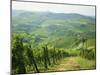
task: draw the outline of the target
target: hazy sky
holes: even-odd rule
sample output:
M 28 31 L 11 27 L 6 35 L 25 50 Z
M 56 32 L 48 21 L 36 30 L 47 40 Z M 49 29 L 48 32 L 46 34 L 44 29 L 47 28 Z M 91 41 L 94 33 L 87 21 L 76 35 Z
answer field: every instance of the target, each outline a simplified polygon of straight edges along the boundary
M 63 13 L 76 13 L 89 16 L 95 16 L 95 7 L 93 6 L 86 6 L 72 5 L 68 5 L 58 4 L 54 4 L 40 3 L 26 2 L 14 2 L 13 0 L 12 5 L 12 9 L 21 10 L 34 11 L 39 11 L 46 12 L 44 11 L 49 12 Z

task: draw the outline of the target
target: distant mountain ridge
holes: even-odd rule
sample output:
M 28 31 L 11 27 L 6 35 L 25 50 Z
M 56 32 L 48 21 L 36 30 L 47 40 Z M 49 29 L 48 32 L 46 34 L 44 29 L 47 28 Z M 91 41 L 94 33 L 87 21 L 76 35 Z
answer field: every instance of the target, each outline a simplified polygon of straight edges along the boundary
M 89 16 L 83 15 L 76 13 L 61 13 L 49 12 L 40 12 L 36 11 L 32 12 L 33 11 L 20 10 L 12 10 L 12 16 L 16 16 L 17 14 L 17 16 L 22 14 L 26 14 L 24 15 L 28 14 L 39 13 L 47 15 L 51 15 L 56 16 L 57 15 L 58 17 L 58 14 L 60 18 L 61 17 L 67 16 L 65 15 L 69 16 L 68 15 L 76 16 L 80 16 L 90 18 L 95 19 L 95 16 Z M 60 16 L 59 14 L 60 14 L 62 15 Z

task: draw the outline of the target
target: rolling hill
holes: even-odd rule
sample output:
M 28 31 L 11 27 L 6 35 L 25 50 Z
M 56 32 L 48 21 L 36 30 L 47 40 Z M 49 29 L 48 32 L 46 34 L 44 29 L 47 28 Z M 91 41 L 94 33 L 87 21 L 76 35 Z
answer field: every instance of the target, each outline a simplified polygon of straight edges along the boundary
M 39 44 L 40 43 L 44 43 L 44 42 L 46 43 L 53 44 L 57 47 L 63 48 L 70 47 L 75 40 L 78 39 L 78 35 L 81 35 L 82 38 L 83 36 L 89 39 L 92 38 L 90 39 L 95 39 L 95 32 L 96 34 L 95 26 L 96 28 L 95 21 L 95 17 L 82 15 L 81 14 L 73 13 L 61 13 L 45 12 L 32 12 L 21 10 L 13 10 L 12 13 L 12 32 L 15 33 L 19 32 L 31 34 L 28 36 L 32 36 L 35 38 L 28 38 L 35 41 L 34 42 Z

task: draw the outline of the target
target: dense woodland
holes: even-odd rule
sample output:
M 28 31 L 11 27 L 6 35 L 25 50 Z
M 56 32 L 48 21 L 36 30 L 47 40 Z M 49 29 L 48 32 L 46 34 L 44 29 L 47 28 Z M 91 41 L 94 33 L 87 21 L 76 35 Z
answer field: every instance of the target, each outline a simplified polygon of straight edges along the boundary
M 74 13 L 64 14 L 66 13 L 61 13 L 43 12 L 32 12 L 21 10 L 13 10 L 12 13 L 12 74 L 15 75 L 13 74 L 38 73 L 45 72 L 64 71 L 72 70 L 89 69 L 95 69 L 96 67 L 95 63 L 96 59 L 96 50 L 95 46 L 96 42 L 95 18 L 94 16 L 90 17 L 91 16 L 86 16 Z M 59 68 L 62 67 L 64 67 L 62 66 L 57 67 L 62 63 L 66 64 L 65 65 L 64 69 Z M 69 64 L 67 63 L 70 61 L 74 62 L 76 63 Z M 77 60 L 77 64 L 76 62 Z

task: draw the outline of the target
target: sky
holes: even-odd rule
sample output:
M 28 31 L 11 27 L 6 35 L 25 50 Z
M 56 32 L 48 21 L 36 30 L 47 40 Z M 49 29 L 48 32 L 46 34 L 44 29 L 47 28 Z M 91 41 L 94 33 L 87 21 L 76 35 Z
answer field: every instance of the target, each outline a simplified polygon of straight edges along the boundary
M 20 10 L 33 11 L 31 12 L 35 11 L 38 12 L 36 11 L 43 12 L 49 12 L 62 13 L 77 13 L 82 15 L 91 16 L 95 16 L 95 7 L 93 6 L 89 6 L 75 5 L 71 5 L 57 4 L 53 4 L 41 3 L 27 2 L 19 2 L 13 1 L 12 4 L 12 9 L 15 10 Z

